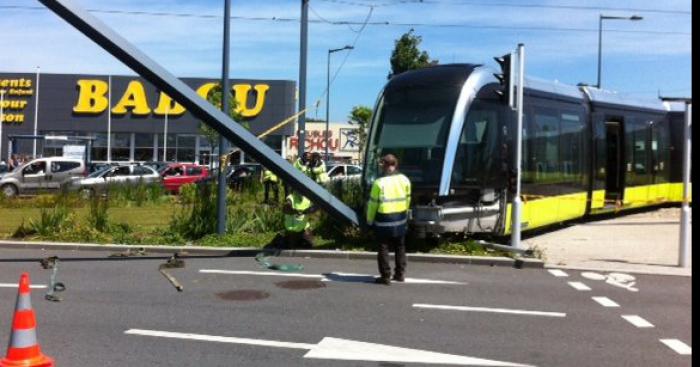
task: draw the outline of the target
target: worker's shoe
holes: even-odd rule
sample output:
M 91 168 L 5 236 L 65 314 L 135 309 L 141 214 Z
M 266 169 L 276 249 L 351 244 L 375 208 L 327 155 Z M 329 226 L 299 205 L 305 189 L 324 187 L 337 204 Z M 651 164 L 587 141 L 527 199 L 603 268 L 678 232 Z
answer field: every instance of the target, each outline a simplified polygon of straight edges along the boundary
M 400 282 L 404 282 L 405 280 L 404 276 L 402 275 L 397 275 L 395 274 L 392 278 L 393 281 Z
M 387 277 L 388 278 L 383 277 L 379 277 L 375 279 L 375 283 L 378 284 L 390 285 L 391 284 L 391 280 Z

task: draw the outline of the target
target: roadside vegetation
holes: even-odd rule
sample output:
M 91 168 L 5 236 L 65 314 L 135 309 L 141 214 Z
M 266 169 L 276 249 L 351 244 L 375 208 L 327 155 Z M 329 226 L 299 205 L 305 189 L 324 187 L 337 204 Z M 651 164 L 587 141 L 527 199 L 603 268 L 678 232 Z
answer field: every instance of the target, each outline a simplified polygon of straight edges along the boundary
M 262 247 L 280 242 L 283 231 L 282 190 L 279 203 L 270 205 L 262 204 L 263 188 L 257 181 L 237 191 L 227 190 L 227 212 L 226 235 L 216 235 L 216 184 L 184 185 L 180 195 L 167 195 L 160 186 L 141 185 L 109 188 L 104 195 L 83 196 L 78 193 L 43 194 L 32 197 L 8 198 L 0 197 L 0 238 L 28 240 L 141 245 L 194 245 L 220 247 Z M 367 232 L 336 221 L 321 210 L 310 216 L 317 249 L 361 251 L 376 251 L 373 238 Z M 443 253 L 465 255 L 504 255 L 486 249 L 472 241 L 454 239 L 438 244 L 408 238 L 407 247 L 410 252 Z M 360 185 L 353 182 L 334 183 L 329 190 L 351 207 L 361 212 L 363 205 Z

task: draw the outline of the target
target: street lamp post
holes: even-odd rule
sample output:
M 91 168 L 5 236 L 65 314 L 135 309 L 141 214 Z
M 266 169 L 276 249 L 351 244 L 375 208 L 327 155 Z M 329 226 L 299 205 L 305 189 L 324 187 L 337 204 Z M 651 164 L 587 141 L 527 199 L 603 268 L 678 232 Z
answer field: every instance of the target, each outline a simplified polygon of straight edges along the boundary
M 326 101 L 326 114 L 325 149 L 325 158 L 327 162 L 329 159 L 329 112 L 330 90 L 330 57 L 332 53 L 337 52 L 344 50 L 350 50 L 355 47 L 347 45 L 345 47 L 336 49 L 328 49 L 327 66 L 327 78 Z
M 602 28 L 603 20 L 609 20 L 607 19 L 618 20 L 625 20 L 636 21 L 644 19 L 641 16 L 635 15 L 628 17 L 612 16 L 608 16 L 601 14 L 599 16 L 599 24 L 598 57 L 597 82 L 596 86 L 599 90 L 601 87 L 601 77 L 602 55 Z

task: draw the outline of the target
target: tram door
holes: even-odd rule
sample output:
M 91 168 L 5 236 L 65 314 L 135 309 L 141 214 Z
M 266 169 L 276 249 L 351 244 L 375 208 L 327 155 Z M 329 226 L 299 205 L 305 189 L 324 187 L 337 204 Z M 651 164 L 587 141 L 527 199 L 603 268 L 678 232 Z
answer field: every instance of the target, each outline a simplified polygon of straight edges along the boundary
M 623 167 L 624 159 L 623 155 L 624 151 L 623 146 L 623 129 L 621 121 L 605 121 L 606 131 L 606 172 L 605 197 L 606 201 L 615 201 L 623 199 L 624 185 L 623 179 L 624 175 Z

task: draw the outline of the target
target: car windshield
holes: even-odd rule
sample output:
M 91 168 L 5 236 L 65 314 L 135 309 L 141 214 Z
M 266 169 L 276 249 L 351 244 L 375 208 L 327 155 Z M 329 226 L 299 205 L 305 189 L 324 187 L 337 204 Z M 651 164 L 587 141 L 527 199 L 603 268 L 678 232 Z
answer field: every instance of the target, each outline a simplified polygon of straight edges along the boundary
M 112 167 L 109 166 L 98 169 L 97 171 L 96 171 L 92 173 L 87 176 L 89 178 L 93 178 L 100 177 L 107 171 Z

